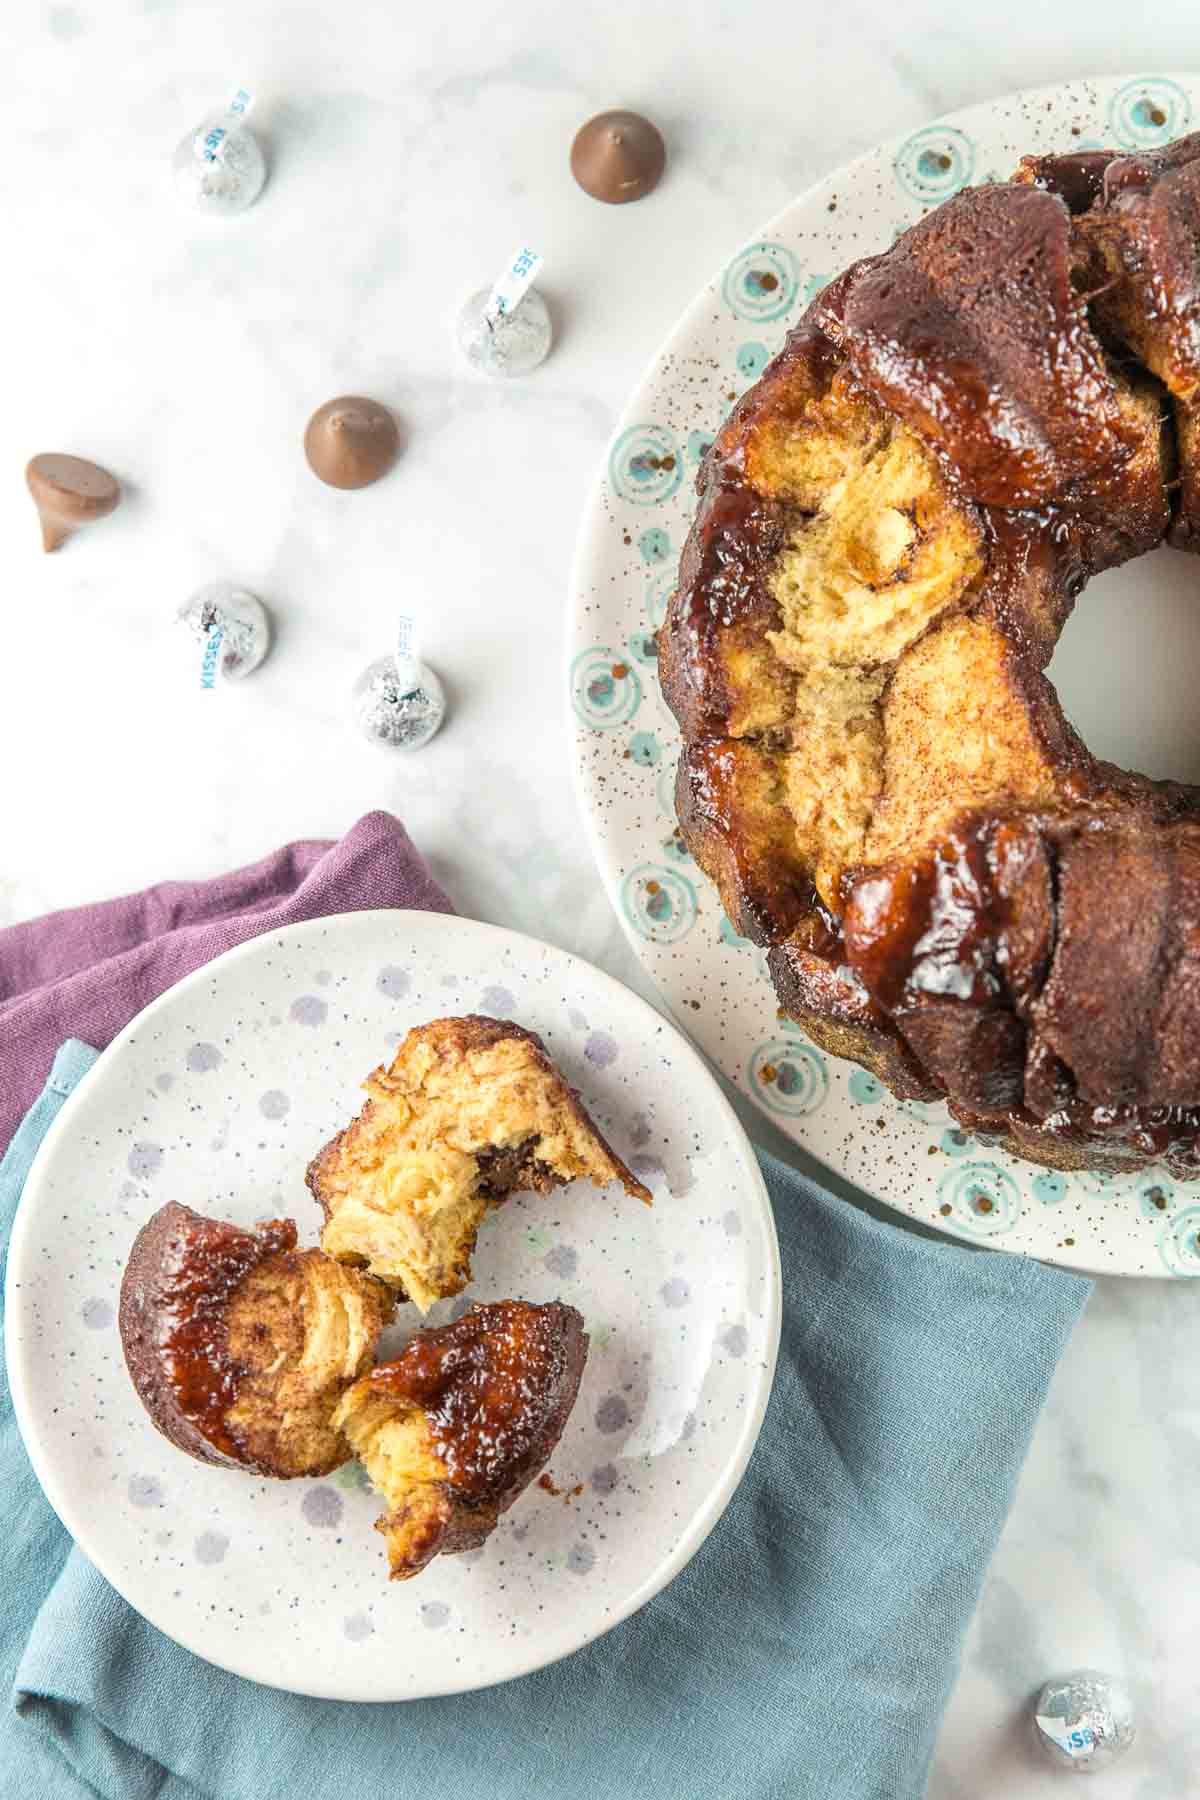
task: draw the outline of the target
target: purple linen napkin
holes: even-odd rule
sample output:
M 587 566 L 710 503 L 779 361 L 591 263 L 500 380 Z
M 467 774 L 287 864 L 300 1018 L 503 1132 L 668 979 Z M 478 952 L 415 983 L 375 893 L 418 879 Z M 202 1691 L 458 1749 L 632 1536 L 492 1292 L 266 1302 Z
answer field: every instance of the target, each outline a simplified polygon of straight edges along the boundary
M 452 903 L 433 879 L 400 821 L 375 811 L 363 817 L 339 842 L 308 840 L 285 846 L 253 865 L 206 881 L 167 882 L 138 893 L 53 914 L 0 930 L 0 1153 L 42 1088 L 58 1048 L 67 1039 L 78 1038 L 102 1050 L 144 1006 L 191 971 L 250 938 L 299 921 L 348 911 L 395 907 L 452 913 Z

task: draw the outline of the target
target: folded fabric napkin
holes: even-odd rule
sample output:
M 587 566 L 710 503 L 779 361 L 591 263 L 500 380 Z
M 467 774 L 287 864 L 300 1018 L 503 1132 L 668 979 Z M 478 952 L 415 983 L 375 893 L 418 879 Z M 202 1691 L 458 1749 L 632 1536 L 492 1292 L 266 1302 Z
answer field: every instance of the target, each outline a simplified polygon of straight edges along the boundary
M 0 1471 L 8 1504 L 0 1567 L 7 1602 L 0 1620 L 0 1675 L 13 1698 L 0 1720 L 0 1795 L 148 1800 L 260 1800 L 387 1793 L 501 1800 L 624 1800 L 634 1793 L 697 1800 L 919 1800 L 966 1627 L 1054 1366 L 1091 1287 L 1085 1280 L 1019 1258 L 930 1241 L 874 1220 L 764 1156 L 783 1258 L 784 1318 L 777 1381 L 753 1462 L 722 1520 L 681 1576 L 638 1614 L 574 1656 L 533 1676 L 477 1694 L 378 1707 L 306 1700 L 238 1679 L 181 1650 L 130 1610 L 72 1545 L 42 1497 L 21 1445 L 6 1388 L 0 1398 Z M 176 886 L 0 934 L 0 1074 L 26 1084 L 46 1076 L 49 1037 L 100 1023 L 102 1037 L 187 968 L 246 936 L 313 913 L 385 904 L 448 905 L 395 820 L 373 814 L 336 846 L 301 845 L 222 883 Z M 28 1169 L 49 1123 L 96 1053 L 73 1041 L 55 1056 L 48 1082 L 0 1162 L 0 1224 L 6 1239 Z

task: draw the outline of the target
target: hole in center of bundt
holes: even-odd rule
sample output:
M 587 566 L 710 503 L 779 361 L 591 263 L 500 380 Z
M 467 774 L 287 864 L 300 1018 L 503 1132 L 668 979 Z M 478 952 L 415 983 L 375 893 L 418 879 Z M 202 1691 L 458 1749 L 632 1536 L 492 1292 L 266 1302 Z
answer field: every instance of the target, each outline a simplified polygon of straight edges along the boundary
M 1172 779 L 1200 785 L 1200 572 L 1195 558 L 1165 547 L 1091 579 L 1062 635 L 1047 672 L 1056 687 L 1068 718 L 1095 755 L 1159 779 Z

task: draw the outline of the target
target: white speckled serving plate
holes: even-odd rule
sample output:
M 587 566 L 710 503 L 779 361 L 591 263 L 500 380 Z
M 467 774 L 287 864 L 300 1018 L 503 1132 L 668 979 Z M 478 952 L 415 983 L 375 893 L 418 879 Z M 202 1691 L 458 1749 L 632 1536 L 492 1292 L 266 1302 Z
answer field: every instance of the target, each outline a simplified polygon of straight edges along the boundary
M 820 1052 L 779 1015 L 762 954 L 732 932 L 716 893 L 676 837 L 672 793 L 679 733 L 658 692 L 652 635 L 662 622 L 692 512 L 697 463 L 732 403 L 756 379 L 816 290 L 854 258 L 880 250 L 902 229 L 963 186 L 1009 175 L 1024 152 L 1156 145 L 1200 124 L 1200 75 L 1154 75 L 1089 81 L 1030 91 L 967 110 L 877 149 L 798 198 L 732 259 L 687 311 L 626 408 L 583 523 L 575 567 L 570 693 L 578 783 L 600 867 L 631 942 L 675 1014 L 717 1064 L 807 1150 L 887 1204 L 953 1234 L 1097 1272 L 1166 1276 L 1200 1276 L 1200 1206 L 1166 1176 L 1057 1175 L 977 1144 L 956 1129 L 943 1106 L 900 1104 L 866 1072 Z M 1136 566 L 1143 592 L 1162 580 L 1161 566 L 1143 558 Z
M 752 1452 L 770 1388 L 779 1334 L 779 1257 L 764 1183 L 742 1127 L 697 1052 L 645 1002 L 580 959 L 512 932 L 447 916 L 376 910 L 307 923 L 237 948 L 176 986 L 132 1023 L 80 1085 L 49 1132 L 26 1185 L 8 1256 L 7 1352 L 12 1389 L 24 1441 L 49 1500 L 90 1559 L 133 1606 L 187 1648 L 246 1677 L 294 1691 L 342 1699 L 395 1700 L 485 1687 L 561 1658 L 629 1616 L 687 1563 L 721 1514 Z M 324 1481 L 275 1482 L 203 1465 L 178 1452 L 148 1422 L 127 1375 L 115 1323 L 121 1270 L 136 1229 L 169 1198 L 241 1223 L 287 1214 L 312 1244 L 320 1217 L 303 1184 L 307 1159 L 360 1108 L 359 1083 L 413 1024 L 472 1010 L 512 1017 L 537 1031 L 610 1140 L 653 1190 L 654 1206 L 578 1184 L 546 1197 L 514 1197 L 480 1231 L 470 1298 L 566 1299 L 584 1312 L 592 1343 L 579 1398 L 549 1471 L 565 1498 L 531 1487 L 481 1551 L 437 1560 L 414 1581 L 388 1584 L 376 1500 L 355 1462 Z M 384 1347 L 400 1346 L 418 1321 L 406 1306 Z M 434 1324 L 466 1306 L 463 1297 L 433 1309 Z

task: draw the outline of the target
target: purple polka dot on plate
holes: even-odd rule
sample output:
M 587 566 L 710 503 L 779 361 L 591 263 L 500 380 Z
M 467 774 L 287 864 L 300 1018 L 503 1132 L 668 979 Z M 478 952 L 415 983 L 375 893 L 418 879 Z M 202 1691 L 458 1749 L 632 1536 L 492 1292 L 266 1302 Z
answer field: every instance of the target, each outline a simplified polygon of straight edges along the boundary
M 594 1491 L 603 1495 L 611 1493 L 618 1485 L 620 1477 L 616 1465 L 608 1463 L 597 1467 L 591 1472 L 590 1482 Z
M 653 1183 L 653 1179 L 664 1174 L 664 1166 L 660 1157 L 652 1153 L 642 1152 L 630 1157 L 630 1167 L 638 1175 Z
M 346 1638 L 353 1643 L 363 1642 L 373 1634 L 374 1628 L 370 1619 L 365 1613 L 359 1612 L 346 1617 L 343 1623 L 343 1631 Z
M 131 1175 L 138 1181 L 148 1181 L 153 1179 L 161 1168 L 164 1158 L 163 1147 L 155 1142 L 139 1141 L 132 1146 L 127 1159 L 127 1166 Z
M 624 1398 L 618 1394 L 609 1394 L 600 1401 L 595 1416 L 596 1427 L 603 1433 L 612 1434 L 626 1428 L 630 1422 L 630 1411 Z
M 689 1284 L 680 1277 L 674 1277 L 662 1284 L 659 1291 L 662 1299 L 668 1307 L 678 1308 L 687 1304 L 691 1297 Z
M 745 1326 L 739 1323 L 727 1327 L 720 1335 L 720 1341 L 728 1352 L 733 1356 L 740 1357 L 744 1355 L 748 1346 L 748 1334 Z
M 165 1093 L 169 1091 L 173 1087 L 175 1078 L 174 1075 L 168 1072 L 162 1072 L 155 1079 L 155 1084 L 159 1091 Z
M 589 1036 L 585 1044 L 584 1053 L 587 1060 L 597 1067 L 607 1067 L 615 1061 L 618 1055 L 618 1047 L 614 1038 L 606 1032 L 596 1031 Z
M 448 1605 L 439 1601 L 422 1602 L 420 1613 L 423 1625 L 432 1629 L 439 1629 L 447 1625 L 450 1615 L 450 1609 Z
M 337 1491 L 327 1486 L 318 1486 L 309 1489 L 302 1502 L 302 1512 L 309 1525 L 320 1528 L 332 1528 L 340 1522 L 343 1511 L 343 1501 Z
M 543 1259 L 543 1266 L 553 1275 L 567 1279 L 574 1277 L 578 1264 L 578 1256 L 575 1249 L 567 1245 L 557 1245 L 548 1252 Z
M 293 1001 L 290 1008 L 290 1016 L 293 1021 L 308 1027 L 318 1027 L 324 1024 L 328 1011 L 327 1002 L 318 996 L 304 995 Z
M 128 1499 L 132 1505 L 142 1508 L 158 1507 L 164 1503 L 165 1491 L 162 1484 L 156 1477 L 147 1475 L 134 1475 L 129 1480 L 127 1488 Z
M 567 1557 L 567 1567 L 570 1572 L 579 1575 L 587 1575 L 594 1567 L 596 1558 L 594 1549 L 587 1542 L 579 1541 L 570 1548 Z
M 259 1111 L 265 1118 L 275 1121 L 283 1119 L 290 1109 L 291 1102 L 288 1095 L 281 1090 L 273 1089 L 265 1092 L 259 1097 Z
M 195 1559 L 202 1565 L 210 1566 L 222 1562 L 229 1547 L 230 1539 L 220 1532 L 207 1531 L 197 1537 L 194 1547 Z
M 492 985 L 485 988 L 481 996 L 480 1004 L 485 1013 L 501 1017 L 511 1017 L 516 1006 L 515 996 L 506 987 L 499 985 Z
M 742 1234 L 742 1221 L 740 1215 L 735 1210 L 729 1210 L 723 1216 L 721 1222 L 725 1234 L 730 1237 L 736 1237 Z
M 407 994 L 411 985 L 411 978 L 407 970 L 399 966 L 389 965 L 380 970 L 376 979 L 376 989 L 388 999 L 400 1000 Z
M 208 1042 L 199 1042 L 192 1045 L 186 1053 L 186 1065 L 191 1072 L 210 1072 L 216 1069 L 223 1061 L 222 1053 L 216 1045 Z
M 85 1301 L 81 1308 L 81 1317 L 86 1327 L 91 1330 L 100 1330 L 105 1329 L 112 1324 L 114 1316 L 113 1308 L 109 1301 L 100 1297 L 93 1297 Z

